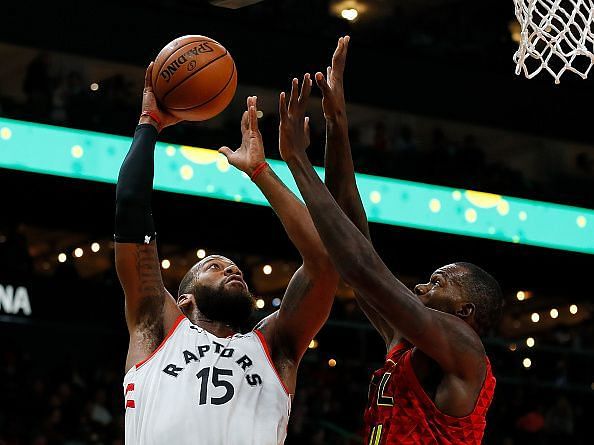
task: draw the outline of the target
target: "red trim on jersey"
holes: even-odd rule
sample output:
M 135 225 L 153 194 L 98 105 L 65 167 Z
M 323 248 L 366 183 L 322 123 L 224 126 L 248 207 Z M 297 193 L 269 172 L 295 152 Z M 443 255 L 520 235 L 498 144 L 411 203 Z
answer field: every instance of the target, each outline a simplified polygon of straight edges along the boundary
M 274 371 L 276 375 L 284 390 L 289 397 L 292 395 L 281 378 L 273 362 L 267 342 L 263 334 L 258 330 L 254 330 L 258 337 L 263 347 L 265 353 L 268 359 L 270 365 Z
M 130 383 L 126 385 L 125 395 L 127 395 L 128 392 L 133 391 L 134 391 L 135 386 L 134 383 Z
M 133 400 L 126 400 L 126 408 L 135 408 L 135 401 Z
M 443 416 L 448 419 L 457 420 L 470 418 L 476 411 L 477 405 L 480 400 L 485 389 L 487 380 L 491 374 L 490 367 L 491 369 L 490 362 L 487 356 L 485 356 L 486 362 L 486 367 L 485 376 L 474 406 L 472 411 L 468 415 L 459 417 L 449 415 L 443 412 L 438 408 L 430 397 L 429 397 L 420 383 L 412 365 L 411 359 L 412 355 L 412 348 L 403 358 L 404 362 L 403 364 L 407 373 L 409 374 L 409 379 L 417 396 L 419 397 L 441 416 Z
M 138 369 L 149 360 L 164 346 L 166 342 L 173 334 L 179 325 L 186 317 L 182 314 L 177 318 L 172 327 L 159 346 L 146 358 L 135 365 L 136 370 Z
M 403 349 L 412 348 L 412 345 L 407 344 L 405 341 L 398 342 L 391 350 L 390 349 L 386 355 L 386 359 L 390 359 L 393 355 Z

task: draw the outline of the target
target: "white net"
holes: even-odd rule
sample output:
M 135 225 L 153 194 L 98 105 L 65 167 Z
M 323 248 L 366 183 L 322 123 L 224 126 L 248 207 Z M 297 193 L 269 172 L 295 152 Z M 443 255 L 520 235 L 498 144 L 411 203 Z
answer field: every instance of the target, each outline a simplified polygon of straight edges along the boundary
M 527 78 L 532 78 L 544 70 L 548 71 L 555 79 L 555 83 L 559 83 L 562 75 L 568 70 L 586 79 L 594 63 L 594 36 L 593 32 L 594 12 L 594 0 L 514 0 L 516 16 L 521 26 L 520 45 L 513 58 L 517 65 L 516 74 L 523 72 Z

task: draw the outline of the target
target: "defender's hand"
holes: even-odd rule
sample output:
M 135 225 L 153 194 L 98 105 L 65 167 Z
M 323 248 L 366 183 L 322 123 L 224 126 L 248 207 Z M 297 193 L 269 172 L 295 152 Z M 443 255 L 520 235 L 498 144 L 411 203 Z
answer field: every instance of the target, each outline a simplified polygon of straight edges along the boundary
M 350 36 L 346 36 L 340 38 L 332 58 L 332 66 L 327 68 L 327 72 L 326 79 L 321 72 L 316 73 L 316 82 L 322 93 L 323 97 L 322 104 L 324 115 L 326 119 L 334 119 L 346 116 L 346 107 L 344 95 L 343 79 Z
M 282 159 L 286 161 L 290 158 L 304 153 L 310 143 L 309 117 L 305 117 L 308 99 L 311 91 L 312 81 L 308 72 L 304 77 L 300 93 L 298 93 L 299 85 L 298 79 L 293 79 L 291 93 L 288 106 L 287 105 L 284 91 L 280 94 L 279 105 L 280 122 L 279 131 L 279 149 Z
M 142 109 L 141 113 L 150 113 L 157 117 L 157 120 L 145 115 L 140 117 L 139 124 L 148 123 L 154 126 L 159 131 L 169 126 L 176 124 L 182 120 L 165 111 L 162 110 L 158 107 L 156 98 L 153 92 L 152 81 L 152 70 L 155 62 L 151 62 L 146 70 L 143 94 Z
M 258 128 L 257 109 L 257 96 L 251 96 L 247 98 L 247 110 L 243 114 L 241 123 L 242 141 L 241 145 L 238 149 L 234 151 L 225 146 L 221 147 L 218 151 L 226 157 L 231 165 L 251 176 L 255 168 L 265 161 L 265 156 L 262 136 Z

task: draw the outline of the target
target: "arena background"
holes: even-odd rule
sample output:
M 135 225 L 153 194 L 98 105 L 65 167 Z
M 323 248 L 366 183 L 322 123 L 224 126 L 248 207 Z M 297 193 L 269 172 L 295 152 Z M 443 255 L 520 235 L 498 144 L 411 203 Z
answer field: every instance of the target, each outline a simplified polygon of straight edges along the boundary
M 123 413 L 122 378 L 127 337 L 123 314 L 123 295 L 114 272 L 112 236 L 115 188 L 113 182 L 85 180 L 85 156 L 118 153 L 94 143 L 95 133 L 69 131 L 75 129 L 130 137 L 137 121 L 144 68 L 167 41 L 184 34 L 203 34 L 222 42 L 236 59 L 240 84 L 234 102 L 218 117 L 205 123 L 180 125 L 162 132 L 162 153 L 200 153 L 188 177 L 213 174 L 213 190 L 226 190 L 225 168 L 215 156 L 181 146 L 212 148 L 239 143 L 239 117 L 247 94 L 258 94 L 263 112 L 260 122 L 269 159 L 278 159 L 276 96 L 296 76 L 326 68 L 338 37 L 348 33 L 352 38 L 345 83 L 356 166 L 358 173 L 448 187 L 430 189 L 457 202 L 457 230 L 444 229 L 443 215 L 450 201 L 429 199 L 406 226 L 373 222 L 370 228 L 375 246 L 390 267 L 408 285 L 423 282 L 438 265 L 461 260 L 475 262 L 499 279 L 507 298 L 503 323 L 484 339 L 498 383 L 484 444 L 587 444 L 594 392 L 591 268 L 594 260 L 594 157 L 591 130 L 592 81 L 567 77 L 557 86 L 546 74 L 529 81 L 513 73 L 516 30 L 512 1 L 439 0 L 407 2 L 385 1 L 267 0 L 239 9 L 219 8 L 205 1 L 77 2 L 73 0 L 33 5 L 15 1 L 3 5 L 0 35 L 0 273 L 0 444 L 122 444 Z M 261 303 L 257 318 L 274 311 L 299 258 L 270 207 L 249 204 L 243 198 L 253 192 L 248 182 L 242 195 L 204 197 L 156 190 L 153 202 L 166 287 L 174 290 L 184 272 L 202 253 L 223 253 L 238 262 Z M 383 361 L 383 344 L 356 306 L 349 289 L 341 285 L 330 320 L 312 343 L 302 365 L 286 444 L 359 444 L 370 373 Z M 386 190 L 400 191 L 411 183 L 392 182 L 363 196 L 371 218 L 400 207 Z M 309 154 L 318 166 L 323 164 L 323 124 L 318 95 L 311 103 L 313 136 Z M 36 162 L 51 165 L 63 153 L 70 172 L 56 177 L 28 167 Z M 516 209 L 560 209 L 550 204 L 562 204 L 573 220 L 561 220 L 546 212 L 528 229 L 520 225 L 533 222 L 532 213 Z M 45 133 L 49 128 L 79 139 L 62 149 Z M 464 236 L 493 214 L 502 226 L 489 227 L 477 236 Z M 576 233 L 577 244 L 545 248 Z M 341 11 L 354 8 L 360 13 L 354 22 L 342 18 Z M 530 229 L 540 232 L 549 243 L 530 242 Z M 30 134 L 21 150 L 19 135 Z

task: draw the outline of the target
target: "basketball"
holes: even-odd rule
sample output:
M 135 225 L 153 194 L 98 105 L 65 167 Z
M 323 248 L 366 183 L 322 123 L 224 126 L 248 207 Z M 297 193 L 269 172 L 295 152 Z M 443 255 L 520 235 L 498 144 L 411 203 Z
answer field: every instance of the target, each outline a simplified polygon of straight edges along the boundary
M 229 52 L 218 42 L 210 38 L 199 35 L 187 35 L 176 39 L 167 44 L 159 53 L 155 59 L 152 76 L 152 81 L 154 93 L 160 105 L 172 114 L 184 120 L 193 121 L 202 121 L 212 118 L 224 110 L 233 98 L 237 85 L 237 73 L 234 61 Z

